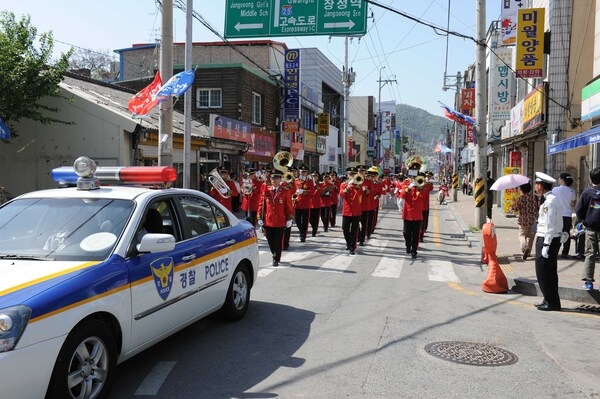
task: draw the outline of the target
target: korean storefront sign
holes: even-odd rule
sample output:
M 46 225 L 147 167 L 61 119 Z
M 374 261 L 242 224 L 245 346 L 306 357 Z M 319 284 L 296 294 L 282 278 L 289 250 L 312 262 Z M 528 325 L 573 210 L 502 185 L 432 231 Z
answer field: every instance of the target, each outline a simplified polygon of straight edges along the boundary
M 544 22 L 545 12 L 545 8 L 518 9 L 517 37 L 516 48 L 516 76 L 526 78 L 538 78 L 543 77 Z

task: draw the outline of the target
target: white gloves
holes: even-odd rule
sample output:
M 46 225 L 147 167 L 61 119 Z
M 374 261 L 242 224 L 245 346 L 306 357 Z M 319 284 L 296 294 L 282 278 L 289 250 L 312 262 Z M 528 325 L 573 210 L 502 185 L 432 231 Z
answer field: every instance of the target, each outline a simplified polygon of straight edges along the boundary
M 542 251 L 542 257 L 547 258 L 549 257 L 549 246 L 543 246 Z
M 221 188 L 219 191 L 223 194 L 227 194 L 228 190 L 227 188 Z
M 408 187 L 409 189 L 414 187 L 417 185 L 413 182 L 411 182 Z
M 286 228 L 291 228 L 292 226 L 292 220 L 287 220 L 286 223 Z
M 262 227 L 264 223 L 262 220 L 258 220 L 257 222 L 258 226 Z
M 302 195 L 304 191 L 302 190 L 304 189 L 297 189 L 296 192 L 297 194 Z

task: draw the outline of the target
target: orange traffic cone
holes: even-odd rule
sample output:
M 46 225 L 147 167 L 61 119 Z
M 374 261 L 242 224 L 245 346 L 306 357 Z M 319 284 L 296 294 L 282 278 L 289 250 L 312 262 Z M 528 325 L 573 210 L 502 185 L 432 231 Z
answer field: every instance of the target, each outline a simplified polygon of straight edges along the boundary
M 508 292 L 508 283 L 506 277 L 499 265 L 495 251 L 497 247 L 497 240 L 493 223 L 485 223 L 482 228 L 483 243 L 482 254 L 482 263 L 488 263 L 488 274 L 486 279 L 482 284 L 482 291 L 490 293 L 504 293 Z M 483 262 L 484 259 L 488 262 Z

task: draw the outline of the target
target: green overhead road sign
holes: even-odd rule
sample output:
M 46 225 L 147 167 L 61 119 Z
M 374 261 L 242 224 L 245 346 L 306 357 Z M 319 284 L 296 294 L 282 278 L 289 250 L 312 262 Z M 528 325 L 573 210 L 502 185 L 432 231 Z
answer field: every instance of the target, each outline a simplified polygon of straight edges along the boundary
M 349 0 L 345 1 L 329 0 L 227 0 L 225 14 L 225 38 L 236 38 L 282 36 L 335 35 L 365 35 L 367 26 L 367 3 L 363 0 Z

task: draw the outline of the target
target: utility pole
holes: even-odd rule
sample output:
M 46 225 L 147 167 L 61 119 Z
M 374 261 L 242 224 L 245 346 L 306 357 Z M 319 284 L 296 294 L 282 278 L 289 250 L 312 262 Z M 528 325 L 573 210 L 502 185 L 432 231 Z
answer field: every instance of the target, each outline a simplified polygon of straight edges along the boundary
M 485 27 L 486 15 L 486 0 L 476 0 L 476 37 L 477 41 L 476 48 L 476 53 L 475 74 L 476 82 L 475 86 L 476 92 L 476 133 L 477 143 L 475 147 L 475 183 L 474 188 L 475 210 L 475 219 L 476 227 L 481 228 L 486 221 L 487 211 L 486 197 L 487 189 L 486 173 L 487 171 L 487 156 L 486 152 L 487 140 L 487 136 L 486 115 L 487 111 L 486 78 L 486 31 Z
M 342 145 L 343 151 L 341 162 L 342 173 L 345 173 L 348 163 L 349 159 L 349 155 L 348 150 L 349 149 L 348 142 L 349 139 L 348 134 L 348 117 L 349 87 L 350 86 L 349 79 L 348 51 L 348 41 L 349 39 L 347 35 L 345 38 L 345 54 L 343 76 L 343 88 L 344 92 L 343 111 L 343 135 L 342 133 L 343 141 Z
M 390 80 L 391 79 L 381 80 L 381 71 L 386 68 L 386 66 L 382 66 L 379 71 L 379 80 L 377 81 L 379 86 L 378 101 L 377 123 L 377 127 L 375 155 L 375 160 L 372 165 L 377 165 L 378 160 L 381 158 L 381 133 L 383 126 L 382 122 L 381 109 L 381 90 L 383 86 L 388 83 L 396 82 L 395 78 Z
M 190 163 L 191 151 L 191 122 L 192 100 L 192 95 L 191 90 L 187 90 L 184 95 L 184 140 L 183 163 L 183 188 L 190 188 Z M 186 0 L 186 29 L 185 52 L 185 70 L 192 70 L 192 28 L 193 0 Z
M 167 82 L 173 75 L 173 0 L 162 0 L 162 7 L 161 32 L 160 59 L 160 74 L 163 84 Z M 173 127 L 172 123 L 173 105 L 172 96 L 159 103 L 159 126 L 158 149 L 158 158 L 159 166 L 173 166 Z

